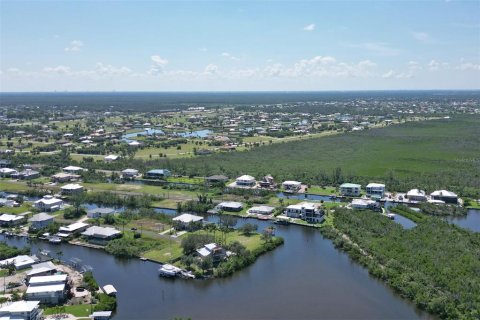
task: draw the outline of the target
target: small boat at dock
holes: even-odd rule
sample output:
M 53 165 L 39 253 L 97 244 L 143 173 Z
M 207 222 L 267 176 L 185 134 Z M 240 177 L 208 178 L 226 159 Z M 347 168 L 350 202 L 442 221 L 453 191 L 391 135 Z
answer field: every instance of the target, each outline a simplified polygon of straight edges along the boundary
M 159 276 L 168 277 L 174 277 L 180 274 L 182 270 L 179 268 L 169 264 L 164 264 L 158 269 L 159 275 Z
M 60 244 L 62 240 L 58 237 L 53 237 L 55 236 L 51 237 L 47 240 L 51 243 L 54 244 Z

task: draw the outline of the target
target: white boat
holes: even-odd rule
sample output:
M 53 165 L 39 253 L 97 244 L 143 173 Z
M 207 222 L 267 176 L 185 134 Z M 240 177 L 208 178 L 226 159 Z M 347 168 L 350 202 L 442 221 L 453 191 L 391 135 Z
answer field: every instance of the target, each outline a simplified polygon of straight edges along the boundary
M 62 243 L 61 242 L 62 240 L 58 237 L 50 237 L 48 241 L 51 243 L 56 244 Z
M 172 265 L 168 264 L 163 264 L 158 270 L 160 276 L 167 277 L 174 277 L 181 272 L 181 269 Z
M 387 216 L 388 218 L 394 220 L 395 218 L 395 214 L 391 213 L 388 213 Z

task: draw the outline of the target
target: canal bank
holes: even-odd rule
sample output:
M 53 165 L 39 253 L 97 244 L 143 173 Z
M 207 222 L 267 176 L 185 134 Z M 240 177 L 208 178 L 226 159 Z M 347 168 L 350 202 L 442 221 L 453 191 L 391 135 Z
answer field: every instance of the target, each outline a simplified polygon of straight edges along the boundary
M 414 305 L 398 296 L 383 283 L 371 277 L 366 270 L 350 260 L 347 255 L 336 250 L 331 242 L 323 237 L 316 229 L 277 225 L 275 233 L 285 239 L 285 244 L 272 252 L 263 255 L 252 265 L 228 278 L 199 281 L 193 281 L 165 279 L 158 277 L 158 265 L 153 263 L 136 259 L 118 259 L 100 250 L 63 244 L 54 246 L 44 242 L 30 243 L 34 252 L 45 249 L 55 252 L 62 251 L 64 260 L 79 259 L 85 264 L 92 266 L 95 277 L 102 283 L 114 283 L 118 291 L 118 307 L 115 319 L 171 319 L 175 317 L 198 319 L 277 319 L 318 318 L 341 319 L 349 318 L 362 319 L 433 319 L 427 314 L 417 309 Z M 270 226 L 271 222 L 246 219 L 239 219 L 237 227 L 249 222 L 258 224 L 260 229 Z M 23 239 L 4 239 L 11 245 L 23 246 L 29 244 Z M 206 221 L 213 222 L 218 221 L 218 216 L 209 216 Z M 215 302 L 215 312 L 211 307 Z

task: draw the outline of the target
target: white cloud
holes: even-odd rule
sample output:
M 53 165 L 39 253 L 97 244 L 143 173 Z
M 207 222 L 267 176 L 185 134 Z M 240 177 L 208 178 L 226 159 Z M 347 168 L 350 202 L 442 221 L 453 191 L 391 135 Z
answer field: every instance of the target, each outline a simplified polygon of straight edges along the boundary
M 83 41 L 78 40 L 74 40 L 72 41 L 71 41 L 69 46 L 65 48 L 64 47 L 64 51 L 69 52 L 73 52 L 80 51 L 81 49 L 84 45 Z
M 437 71 L 437 70 L 449 68 L 449 63 L 445 62 L 441 62 L 433 59 L 427 64 L 427 68 L 431 71 Z
M 302 29 L 306 31 L 311 31 L 315 30 L 315 26 L 316 28 L 315 24 L 309 24 L 307 25 Z
M 165 66 L 168 64 L 168 60 L 160 57 L 159 55 L 153 55 L 150 57 L 152 64 L 148 72 L 150 74 L 156 75 L 159 74 L 163 73 L 164 71 Z
M 469 62 L 462 62 L 457 68 L 457 69 L 462 70 L 471 70 L 480 71 L 480 64 L 476 64 Z
M 68 74 L 71 72 L 71 68 L 67 66 L 59 65 L 60 66 L 52 67 L 46 67 L 42 70 L 46 73 L 49 74 Z
M 94 70 L 96 74 L 101 75 L 127 75 L 131 73 L 133 72 L 128 68 L 124 66 L 120 67 L 115 67 L 111 65 L 106 65 L 100 62 L 98 63 L 97 63 Z
M 424 32 L 412 32 L 412 36 L 417 40 L 424 43 L 428 43 L 432 42 L 432 39 L 428 33 Z
M 407 68 L 410 70 L 421 70 L 422 68 L 422 66 L 416 61 L 409 61 L 407 64 Z
M 398 72 L 391 70 L 389 70 L 389 71 L 381 75 L 382 78 L 387 79 L 408 79 L 413 77 L 413 74 L 411 73 Z
M 384 56 L 395 56 L 399 54 L 400 50 L 390 47 L 388 43 L 380 42 L 367 42 L 363 43 L 346 45 L 350 47 L 363 49 L 371 52 L 377 55 Z
M 218 74 L 218 70 L 219 71 L 217 66 L 213 64 L 209 64 L 205 67 L 204 72 L 204 74 L 209 75 L 213 75 Z
M 223 57 L 234 61 L 238 61 L 241 59 L 227 52 L 223 52 L 221 55 Z

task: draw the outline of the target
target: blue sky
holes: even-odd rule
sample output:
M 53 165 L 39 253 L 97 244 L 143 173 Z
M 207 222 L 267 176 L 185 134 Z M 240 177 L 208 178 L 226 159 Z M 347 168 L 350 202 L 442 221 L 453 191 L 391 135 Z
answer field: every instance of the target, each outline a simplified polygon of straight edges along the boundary
M 159 1 L 0 1 L 0 91 L 104 91 L 117 90 L 140 91 L 212 91 L 235 90 L 365 90 L 388 89 L 480 89 L 480 1 L 329 1 L 288 2 L 282 1 L 217 1 L 213 2 Z

